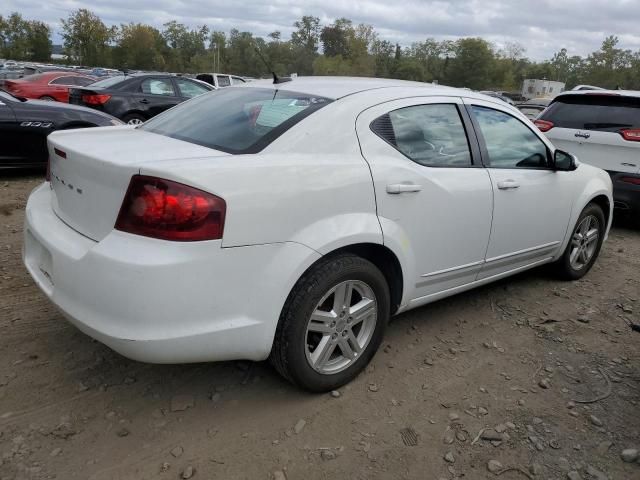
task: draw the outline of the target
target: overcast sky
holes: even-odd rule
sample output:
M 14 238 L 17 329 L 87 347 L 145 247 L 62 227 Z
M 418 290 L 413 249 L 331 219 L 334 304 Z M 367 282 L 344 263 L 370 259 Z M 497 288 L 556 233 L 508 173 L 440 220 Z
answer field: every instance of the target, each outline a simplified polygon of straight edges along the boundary
M 381 37 L 405 45 L 430 37 L 441 39 L 454 39 L 464 36 L 480 36 L 500 46 L 507 42 L 517 41 L 525 47 L 527 56 L 537 60 L 549 58 L 562 47 L 567 48 L 570 54 L 585 55 L 599 47 L 605 36 L 612 34 L 619 36 L 621 48 L 640 49 L 640 0 L 428 0 L 268 0 L 96 0 L 48 0 L 41 2 L 30 0 L 2 0 L 1 15 L 18 10 L 25 18 L 42 20 L 50 24 L 54 32 L 54 43 L 60 43 L 59 20 L 78 8 L 87 8 L 98 14 L 107 25 L 134 22 L 146 23 L 159 27 L 173 19 L 191 26 L 206 24 L 216 30 L 228 31 L 232 28 L 249 31 L 260 37 L 278 29 L 287 39 L 293 29 L 292 24 L 304 14 L 320 17 L 322 24 L 328 24 L 340 17 L 347 17 L 355 23 L 372 24 Z

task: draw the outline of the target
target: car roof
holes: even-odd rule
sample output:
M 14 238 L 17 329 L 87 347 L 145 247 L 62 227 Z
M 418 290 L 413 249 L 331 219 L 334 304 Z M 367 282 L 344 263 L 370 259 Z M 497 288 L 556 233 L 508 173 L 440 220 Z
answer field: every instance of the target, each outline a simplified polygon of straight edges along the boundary
M 564 97 L 577 95 L 600 96 L 614 96 L 631 97 L 640 98 L 640 91 L 632 90 L 603 90 L 591 90 L 569 91 L 563 92 L 557 95 L 554 99 L 554 101 L 561 97 Z
M 276 90 L 280 90 L 310 94 L 332 99 L 338 99 L 358 93 L 388 88 L 417 88 L 424 89 L 424 95 L 454 95 L 479 98 L 487 98 L 487 96 L 467 90 L 420 82 L 390 79 L 361 77 L 349 77 L 312 76 L 308 77 L 298 77 L 283 83 L 274 84 L 272 80 L 257 80 L 231 88 L 272 88 Z

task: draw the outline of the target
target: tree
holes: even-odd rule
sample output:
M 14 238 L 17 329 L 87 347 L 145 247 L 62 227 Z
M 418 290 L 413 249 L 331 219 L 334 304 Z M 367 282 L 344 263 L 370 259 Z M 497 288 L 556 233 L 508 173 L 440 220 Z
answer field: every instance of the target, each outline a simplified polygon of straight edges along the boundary
M 121 68 L 130 68 L 150 70 L 162 70 L 166 67 L 165 56 L 167 52 L 167 47 L 160 31 L 148 25 L 130 23 L 121 25 L 117 37 L 117 45 L 114 49 L 113 53 L 114 63 Z
M 51 34 L 49 25 L 39 21 L 29 21 L 27 29 L 28 31 L 28 41 L 29 59 L 35 61 L 40 61 L 45 62 L 50 60 L 52 51 L 52 43 L 50 37 Z
M 486 41 L 480 38 L 464 38 L 456 41 L 454 52 L 456 57 L 451 60 L 451 64 L 447 73 L 447 80 L 450 85 L 460 87 L 466 87 L 477 90 L 485 88 L 491 83 L 491 72 L 494 67 L 494 54 L 490 44 Z
M 323 28 L 320 35 L 320 39 L 323 45 L 324 55 L 329 57 L 338 56 L 345 58 L 349 57 L 350 53 L 350 39 L 353 38 L 353 29 L 351 21 L 344 18 L 340 18 L 331 25 Z
M 109 64 L 109 45 L 116 35 L 117 31 L 117 27 L 107 27 L 98 16 L 86 9 L 79 9 L 69 15 L 68 19 L 62 19 L 62 35 L 64 43 L 64 48 L 69 58 L 78 63 L 92 66 Z

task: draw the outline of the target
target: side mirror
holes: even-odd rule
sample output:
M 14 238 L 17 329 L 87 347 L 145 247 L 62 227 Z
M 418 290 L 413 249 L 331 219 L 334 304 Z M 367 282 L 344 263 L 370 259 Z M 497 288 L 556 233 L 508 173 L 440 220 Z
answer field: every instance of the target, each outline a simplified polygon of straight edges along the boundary
M 577 168 L 578 162 L 575 156 L 567 152 L 556 149 L 554 155 L 554 162 L 553 169 L 559 171 L 572 171 Z

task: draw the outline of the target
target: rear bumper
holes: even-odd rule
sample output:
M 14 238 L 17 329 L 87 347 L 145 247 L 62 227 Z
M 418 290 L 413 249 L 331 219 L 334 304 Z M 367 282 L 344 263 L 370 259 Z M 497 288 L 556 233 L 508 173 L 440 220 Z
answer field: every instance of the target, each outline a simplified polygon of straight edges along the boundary
M 636 185 L 628 182 L 621 181 L 622 178 L 632 178 L 640 180 L 640 175 L 628 173 L 614 172 L 608 172 L 611 177 L 613 185 L 613 189 L 614 207 L 618 213 L 640 214 L 640 185 Z
M 23 260 L 35 282 L 71 323 L 87 334 L 129 358 L 152 363 L 178 363 L 242 359 L 263 360 L 268 356 L 279 316 L 289 291 L 307 266 L 320 257 L 315 251 L 296 243 L 281 243 L 222 249 L 220 241 L 184 243 L 161 241 L 112 230 L 100 243 L 89 239 L 64 224 L 52 210 L 49 184 L 44 183 L 31 194 L 26 209 Z

